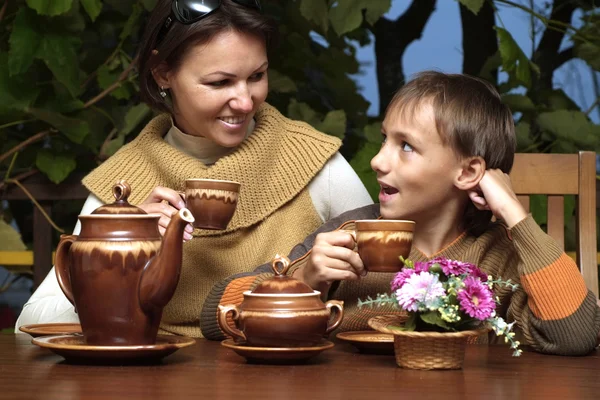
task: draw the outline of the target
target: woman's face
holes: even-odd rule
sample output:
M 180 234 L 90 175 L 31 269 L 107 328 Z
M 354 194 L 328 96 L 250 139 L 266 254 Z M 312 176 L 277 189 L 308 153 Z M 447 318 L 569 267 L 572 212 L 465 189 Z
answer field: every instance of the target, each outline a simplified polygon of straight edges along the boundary
M 260 105 L 265 101 L 268 90 L 267 68 L 268 64 L 265 42 L 257 37 L 232 30 L 219 33 L 211 41 L 191 47 L 183 59 L 180 67 L 162 74 L 155 71 L 155 77 L 159 86 L 169 89 L 173 105 L 175 123 L 180 130 L 189 135 L 205 137 L 222 146 L 235 147 L 244 140 L 249 124 Z

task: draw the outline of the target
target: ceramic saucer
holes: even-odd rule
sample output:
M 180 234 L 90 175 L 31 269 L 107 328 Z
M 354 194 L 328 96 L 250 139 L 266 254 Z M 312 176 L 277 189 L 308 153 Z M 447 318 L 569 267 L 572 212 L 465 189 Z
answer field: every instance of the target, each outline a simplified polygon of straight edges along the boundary
M 340 340 L 345 341 L 350 343 L 358 349 L 362 353 L 394 354 L 394 340 L 393 335 L 375 331 L 356 331 L 352 332 L 340 332 L 335 336 Z
M 99 346 L 87 345 L 82 335 L 73 334 L 71 335 L 49 336 L 34 338 L 32 343 L 44 348 L 46 348 L 63 357 L 69 362 L 80 363 L 105 363 L 118 364 L 122 363 L 155 362 L 171 354 L 181 348 L 189 346 L 195 343 L 194 339 L 180 336 L 164 335 L 158 335 L 155 345 L 109 346 Z
M 233 339 L 228 339 L 220 343 L 224 346 L 233 350 L 239 355 L 246 358 L 248 362 L 257 363 L 280 364 L 287 364 L 303 362 L 334 346 L 334 343 L 324 339 L 320 341 L 317 345 L 309 347 L 256 347 L 234 342 Z
M 58 335 L 81 334 L 81 327 L 79 323 L 47 323 L 43 324 L 33 324 L 20 326 L 19 330 L 32 336 L 33 337 L 45 336 L 50 335 Z

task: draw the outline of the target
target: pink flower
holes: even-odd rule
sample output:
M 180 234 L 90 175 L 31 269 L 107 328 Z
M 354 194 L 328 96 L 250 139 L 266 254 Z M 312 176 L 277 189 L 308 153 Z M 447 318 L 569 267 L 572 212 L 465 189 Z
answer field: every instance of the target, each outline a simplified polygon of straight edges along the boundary
M 414 265 L 415 272 L 428 272 L 431 264 L 430 262 L 416 262 Z
M 415 270 L 410 268 L 403 268 L 402 270 L 395 275 L 392 281 L 391 286 L 391 290 L 395 292 L 397 290 L 403 286 L 405 282 L 409 277 L 415 273 Z
M 458 292 L 457 298 L 460 304 L 461 310 L 471 317 L 482 321 L 490 318 L 495 308 L 495 304 L 492 293 L 488 286 L 482 283 L 479 279 L 470 276 L 464 279 L 465 288 Z
M 407 278 L 401 288 L 395 291 L 398 303 L 404 310 L 411 311 L 417 311 L 425 309 L 434 309 L 438 307 L 441 302 L 441 297 L 445 295 L 445 291 L 442 284 L 439 280 L 437 275 L 426 272 L 415 272 Z
M 464 262 L 442 258 L 438 258 L 430 261 L 430 265 L 437 263 L 441 266 L 443 272 L 446 276 L 453 275 L 459 275 L 468 274 L 471 270 L 471 268 L 476 267 L 472 264 Z
M 487 282 L 488 278 L 488 276 L 480 269 L 476 266 L 475 265 L 471 265 L 469 273 L 472 276 L 476 278 L 481 278 L 479 279 L 483 282 Z

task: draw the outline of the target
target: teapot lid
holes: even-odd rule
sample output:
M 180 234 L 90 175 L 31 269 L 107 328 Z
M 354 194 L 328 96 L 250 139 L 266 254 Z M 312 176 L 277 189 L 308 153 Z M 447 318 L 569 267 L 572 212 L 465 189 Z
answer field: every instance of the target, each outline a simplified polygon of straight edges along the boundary
M 127 200 L 131 192 L 131 187 L 125 180 L 121 180 L 113 186 L 112 191 L 115 198 L 115 202 L 101 206 L 94 210 L 91 214 L 148 214 L 140 208 L 130 204 Z
M 276 255 L 274 259 L 271 262 L 271 266 L 275 274 L 275 276 L 260 283 L 251 293 L 270 294 L 291 294 L 312 293 L 314 292 L 312 288 L 303 282 L 299 280 L 286 275 L 286 273 L 290 266 L 290 261 L 287 257 Z

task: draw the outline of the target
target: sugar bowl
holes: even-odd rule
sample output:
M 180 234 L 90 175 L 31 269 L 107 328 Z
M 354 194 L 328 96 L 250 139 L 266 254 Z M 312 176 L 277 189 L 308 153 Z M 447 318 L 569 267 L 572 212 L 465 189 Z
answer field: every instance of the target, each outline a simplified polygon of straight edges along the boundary
M 314 290 L 304 283 L 286 275 L 291 263 L 286 257 L 276 256 L 271 263 L 275 276 L 262 282 L 252 291 L 243 292 L 244 299 L 240 305 L 219 305 L 218 321 L 222 330 L 233 337 L 236 342 L 252 346 L 271 347 L 307 347 L 316 345 L 325 335 L 333 330 L 341 323 L 343 316 L 343 301 L 331 300 L 324 303 L 320 297 L 322 293 Z M 235 326 L 230 325 L 226 319 L 230 312 Z

